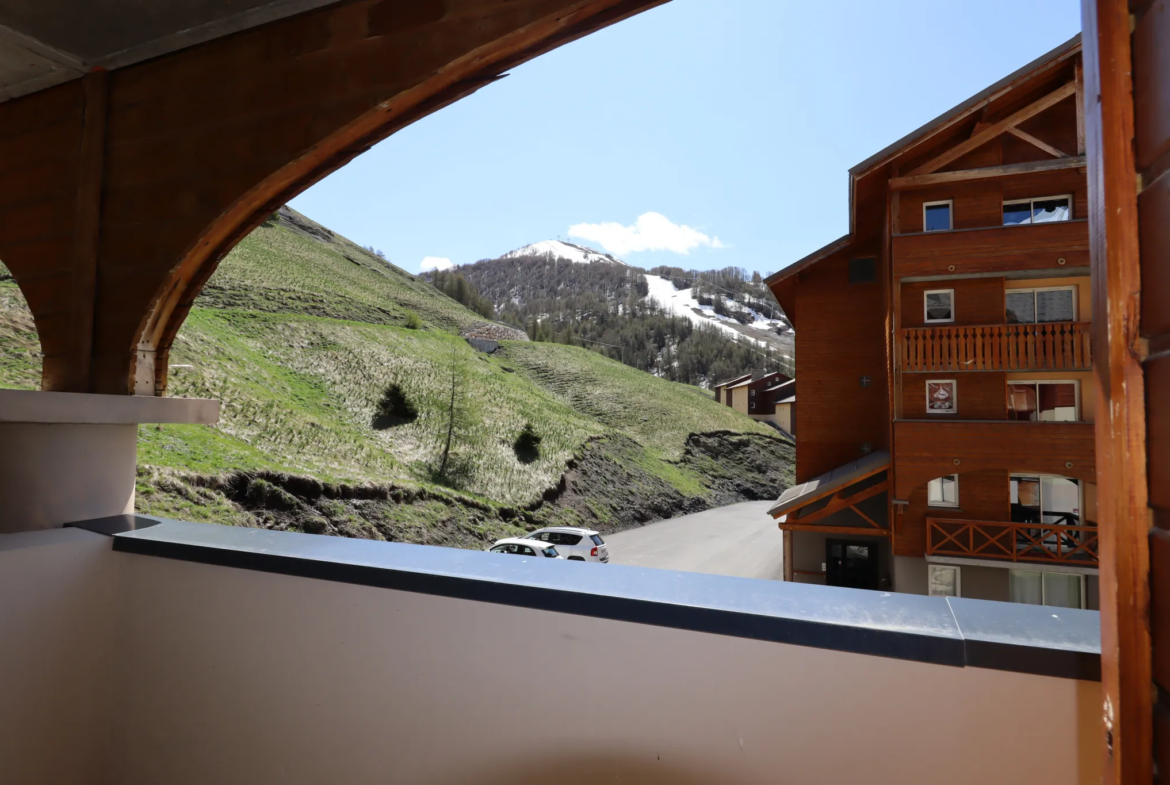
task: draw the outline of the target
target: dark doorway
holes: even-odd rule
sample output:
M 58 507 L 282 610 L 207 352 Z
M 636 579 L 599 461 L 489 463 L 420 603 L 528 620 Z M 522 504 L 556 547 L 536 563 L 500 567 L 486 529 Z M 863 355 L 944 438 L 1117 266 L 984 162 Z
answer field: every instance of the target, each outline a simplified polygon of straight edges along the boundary
M 826 540 L 826 585 L 875 590 L 879 588 L 879 562 L 878 543 L 873 541 L 855 541 L 830 539 Z

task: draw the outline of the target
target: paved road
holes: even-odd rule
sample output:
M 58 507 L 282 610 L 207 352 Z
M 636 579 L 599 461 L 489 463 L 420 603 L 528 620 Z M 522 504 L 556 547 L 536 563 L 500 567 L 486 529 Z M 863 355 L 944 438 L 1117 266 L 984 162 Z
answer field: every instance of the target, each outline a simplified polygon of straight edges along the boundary
M 667 520 L 617 534 L 605 535 L 612 563 L 743 577 L 781 580 L 782 576 L 782 534 L 766 511 L 773 501 L 742 503 Z

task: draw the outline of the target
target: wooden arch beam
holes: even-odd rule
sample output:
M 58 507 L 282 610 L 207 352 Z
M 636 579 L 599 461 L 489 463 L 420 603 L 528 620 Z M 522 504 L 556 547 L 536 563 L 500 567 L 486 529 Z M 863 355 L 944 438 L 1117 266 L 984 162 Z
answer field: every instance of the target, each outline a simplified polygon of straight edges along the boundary
M 351 0 L 272 23 L 109 73 L 99 163 L 100 187 L 80 181 L 80 165 L 95 145 L 84 146 L 85 99 L 78 81 L 0 104 L 0 194 L 22 194 L 0 200 L 0 255 L 20 285 L 33 312 L 45 356 L 42 389 L 161 395 L 165 391 L 167 351 L 200 289 L 232 247 L 281 204 L 401 128 L 497 79 L 507 68 L 667 0 Z M 100 194 L 100 221 L 88 234 L 78 219 L 79 190 Z M 95 246 L 92 292 L 78 291 L 74 271 L 83 261 L 87 238 Z

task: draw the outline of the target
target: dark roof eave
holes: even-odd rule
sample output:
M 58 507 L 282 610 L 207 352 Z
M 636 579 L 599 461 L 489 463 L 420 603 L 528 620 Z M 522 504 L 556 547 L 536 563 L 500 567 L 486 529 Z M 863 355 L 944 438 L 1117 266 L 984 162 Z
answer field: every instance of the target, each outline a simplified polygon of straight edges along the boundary
M 816 251 L 769 276 L 765 280 L 765 284 L 770 286 L 787 278 L 814 264 L 827 256 L 848 246 L 852 239 L 851 234 L 847 234 Z

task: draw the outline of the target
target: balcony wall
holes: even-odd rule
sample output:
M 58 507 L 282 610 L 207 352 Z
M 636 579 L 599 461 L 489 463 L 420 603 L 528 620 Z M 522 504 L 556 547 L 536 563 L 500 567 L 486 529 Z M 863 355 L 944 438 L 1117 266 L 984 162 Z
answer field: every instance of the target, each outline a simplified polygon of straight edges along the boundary
M 963 274 L 1000 273 L 1022 270 L 1056 270 L 1087 267 L 1089 263 L 1088 221 L 1083 220 L 1062 222 L 900 235 L 893 237 L 893 265 L 895 278 Z
M 894 497 L 904 501 L 916 489 L 938 476 L 995 469 L 1047 473 L 1078 478 L 1087 482 L 1096 482 L 1094 424 L 1085 422 L 1039 422 L 939 420 L 901 420 L 894 423 Z
M 1096 613 L 1025 606 L 859 591 L 600 565 L 539 561 L 454 550 L 192 524 L 166 523 L 112 539 L 76 531 L 32 557 L 0 546 L 0 641 L 7 658 L 0 672 L 0 758 L 19 783 L 375 783 L 480 784 L 619 781 L 649 783 L 926 782 L 943 770 L 954 783 L 1094 782 L 1099 771 L 1099 684 L 1091 680 L 1097 666 Z

